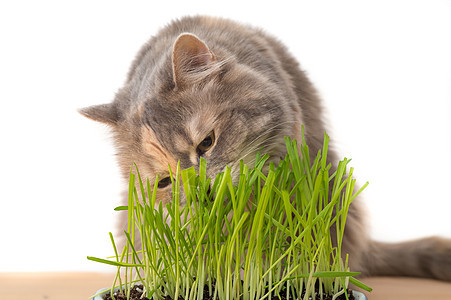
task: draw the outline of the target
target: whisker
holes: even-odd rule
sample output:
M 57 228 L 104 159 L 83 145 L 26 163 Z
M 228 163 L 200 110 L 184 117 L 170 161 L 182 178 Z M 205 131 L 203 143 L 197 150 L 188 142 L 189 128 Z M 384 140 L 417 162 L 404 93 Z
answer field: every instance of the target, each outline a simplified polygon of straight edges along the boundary
M 266 135 L 267 135 L 272 132 L 275 128 L 281 127 L 284 125 L 297 123 L 294 121 L 286 121 L 281 123 L 280 123 L 271 127 L 267 129 L 263 132 L 261 133 L 251 141 L 248 143 L 244 149 L 246 152 L 244 155 L 240 152 L 241 157 L 236 161 L 239 161 L 248 155 L 248 152 L 253 152 L 258 147 L 259 147 L 269 141 L 276 138 L 283 138 L 279 136 L 272 136 L 268 138 L 261 140 L 260 139 Z M 254 145 L 257 141 L 258 143 L 259 144 L 255 145 Z

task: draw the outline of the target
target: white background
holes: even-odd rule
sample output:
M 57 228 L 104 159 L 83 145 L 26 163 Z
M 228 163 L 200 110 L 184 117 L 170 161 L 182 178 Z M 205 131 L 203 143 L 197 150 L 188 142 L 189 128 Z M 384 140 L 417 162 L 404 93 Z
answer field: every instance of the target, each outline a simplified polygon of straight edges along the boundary
M 170 20 L 188 14 L 207 14 L 226 17 L 258 26 L 279 37 L 299 60 L 321 93 L 333 131 L 329 132 L 341 154 L 352 158 L 356 176 L 360 182 L 371 182 L 363 198 L 368 208 L 372 235 L 379 240 L 396 241 L 430 235 L 451 236 L 450 156 L 451 148 L 451 1 L 443 1 L 317 1 L 293 3 L 281 1 L 187 1 L 162 1 L 9 1 L 0 3 L 0 271 L 114 270 L 86 260 L 87 255 L 104 257 L 112 253 L 107 232 L 115 230 L 113 208 L 119 203 L 122 183 L 115 160 L 113 147 L 106 126 L 85 119 L 76 112 L 77 108 L 111 101 L 124 80 L 130 63 L 140 46 Z

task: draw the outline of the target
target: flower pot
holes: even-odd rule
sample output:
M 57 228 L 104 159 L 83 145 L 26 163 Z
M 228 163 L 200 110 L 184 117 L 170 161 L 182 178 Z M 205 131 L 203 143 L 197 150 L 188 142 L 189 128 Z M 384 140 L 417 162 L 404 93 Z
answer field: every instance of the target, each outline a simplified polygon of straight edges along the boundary
M 103 288 L 105 289 L 101 289 L 95 294 L 100 294 L 93 298 L 93 300 L 103 300 L 103 296 L 111 290 L 108 288 Z M 357 291 L 352 291 L 353 294 L 356 300 L 368 300 L 366 296 L 362 293 Z
M 354 291 L 352 292 L 354 296 L 356 299 L 357 300 L 367 300 L 367 298 L 363 293 L 356 291 Z

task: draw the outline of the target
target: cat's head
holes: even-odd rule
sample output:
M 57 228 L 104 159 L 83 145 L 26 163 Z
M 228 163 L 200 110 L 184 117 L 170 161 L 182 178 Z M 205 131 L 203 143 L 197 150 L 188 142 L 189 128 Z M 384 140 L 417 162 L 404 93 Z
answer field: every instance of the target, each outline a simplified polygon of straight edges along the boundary
M 182 169 L 193 166 L 198 167 L 200 156 L 207 160 L 207 175 L 212 178 L 227 166 L 232 167 L 232 174 L 236 181 L 240 159 L 251 165 L 258 151 L 270 154 L 273 159 L 277 160 L 284 155 L 284 136 L 294 134 L 295 128 L 299 128 L 299 123 L 295 122 L 292 111 L 279 88 L 269 75 L 252 69 L 243 64 L 230 53 L 223 52 L 219 49 L 211 49 L 194 34 L 184 33 L 177 37 L 168 49 L 150 50 L 139 55 L 132 68 L 125 86 L 120 89 L 112 103 L 90 107 L 80 110 L 83 115 L 111 126 L 118 152 L 118 157 L 124 176 L 128 176 L 132 164 L 136 163 L 142 176 L 153 182 L 158 173 L 160 178 L 157 199 L 166 203 L 172 199 L 171 181 L 169 177 L 168 165 L 175 172 L 178 160 Z

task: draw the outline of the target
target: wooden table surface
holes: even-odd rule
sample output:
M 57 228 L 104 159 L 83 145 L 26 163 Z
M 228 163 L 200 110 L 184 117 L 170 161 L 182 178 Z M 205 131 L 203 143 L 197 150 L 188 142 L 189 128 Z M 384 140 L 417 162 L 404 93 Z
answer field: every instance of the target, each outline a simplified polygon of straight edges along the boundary
M 111 286 L 114 276 L 115 275 L 107 273 L 0 273 L 0 299 L 9 300 L 39 300 L 43 299 L 50 300 L 64 300 L 81 299 L 88 300 L 99 288 Z M 369 293 L 365 293 L 370 300 L 451 300 L 451 283 L 424 279 L 404 278 L 373 277 L 364 279 L 362 281 L 373 288 L 373 292 Z

